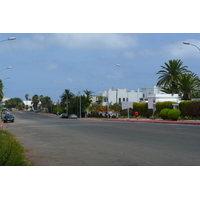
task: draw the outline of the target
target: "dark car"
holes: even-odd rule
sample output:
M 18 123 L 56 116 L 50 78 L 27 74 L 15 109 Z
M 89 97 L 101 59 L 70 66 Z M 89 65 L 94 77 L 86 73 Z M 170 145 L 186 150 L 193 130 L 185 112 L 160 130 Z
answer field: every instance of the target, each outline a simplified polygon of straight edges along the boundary
M 4 123 L 9 122 L 14 122 L 14 116 L 10 114 L 6 114 L 3 119 L 4 121 Z
M 60 118 L 69 118 L 69 115 L 66 113 L 62 113 L 60 116 Z

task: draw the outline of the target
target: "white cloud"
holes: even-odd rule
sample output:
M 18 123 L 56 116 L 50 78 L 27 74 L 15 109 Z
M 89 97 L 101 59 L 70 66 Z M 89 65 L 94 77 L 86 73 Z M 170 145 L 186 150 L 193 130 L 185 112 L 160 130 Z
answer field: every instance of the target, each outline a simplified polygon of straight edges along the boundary
M 58 68 L 56 64 L 51 64 L 45 68 L 48 70 L 56 70 Z
M 13 42 L 9 42 L 10 45 L 6 45 L 2 43 L 1 46 L 3 46 L 0 50 L 3 49 L 2 51 L 21 50 L 37 50 L 37 49 L 41 50 L 51 46 L 60 46 L 71 49 L 81 49 L 85 48 L 89 49 L 120 49 L 133 48 L 137 46 L 137 39 L 135 35 L 126 34 L 104 33 L 47 33 L 45 34 L 24 34 L 19 38 L 18 38 Z
M 63 46 L 67 48 L 72 48 L 76 49 L 83 48 L 102 49 L 118 49 L 123 48 L 121 49 L 128 48 L 132 48 L 137 46 L 137 40 L 135 36 L 131 36 L 128 34 L 116 34 L 110 33 L 106 34 L 102 33 L 82 33 L 84 34 L 78 33 L 72 33 L 68 34 L 55 34 L 51 35 L 52 39 L 55 43 Z

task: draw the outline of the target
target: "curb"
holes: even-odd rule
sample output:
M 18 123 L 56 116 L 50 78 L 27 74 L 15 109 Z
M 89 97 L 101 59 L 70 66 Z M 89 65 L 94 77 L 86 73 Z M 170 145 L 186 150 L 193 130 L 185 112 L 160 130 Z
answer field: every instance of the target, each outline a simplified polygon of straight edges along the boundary
M 137 119 L 139 120 L 135 119 L 109 119 L 101 118 L 103 119 L 99 118 L 82 118 L 82 120 L 95 120 L 110 121 L 132 122 L 138 122 L 151 123 L 155 123 L 170 124 L 178 124 L 193 125 L 200 125 L 200 120 L 187 120 L 189 121 L 185 120 L 181 121 L 165 120 L 158 120 L 142 119 Z

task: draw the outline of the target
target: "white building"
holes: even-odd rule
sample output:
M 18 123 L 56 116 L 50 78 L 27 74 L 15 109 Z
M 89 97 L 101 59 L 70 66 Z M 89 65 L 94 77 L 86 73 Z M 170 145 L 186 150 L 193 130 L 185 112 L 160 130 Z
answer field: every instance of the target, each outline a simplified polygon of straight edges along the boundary
M 143 101 L 148 101 L 148 97 L 149 95 L 158 94 L 165 94 L 165 93 L 160 91 L 160 87 L 154 86 L 147 86 L 149 87 L 141 88 L 142 89 L 143 97 Z
M 109 103 L 110 104 L 120 103 L 127 102 L 139 102 L 141 97 L 143 97 L 142 92 L 138 91 L 134 91 L 134 90 L 129 91 L 126 89 L 108 89 L 108 90 L 101 92 L 98 93 L 98 95 L 103 97 L 103 101 L 102 105 L 105 106 Z
M 2 104 L 5 105 L 5 101 L 9 100 L 11 98 L 9 98 L 5 96 L 4 96 L 2 100 Z
M 23 102 L 26 108 L 27 105 L 29 109 L 34 107 L 33 106 L 32 100 L 24 100 Z M 39 100 L 38 107 L 41 105 L 41 102 Z

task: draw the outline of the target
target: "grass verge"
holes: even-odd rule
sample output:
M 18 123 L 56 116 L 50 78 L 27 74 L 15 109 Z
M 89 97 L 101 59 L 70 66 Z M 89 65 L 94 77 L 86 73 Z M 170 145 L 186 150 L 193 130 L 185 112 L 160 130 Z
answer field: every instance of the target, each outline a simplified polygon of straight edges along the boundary
M 15 137 L 14 135 L 9 132 L 5 130 L 0 130 L 0 166 L 29 166 L 33 165 L 29 162 L 28 162 L 27 158 L 24 153 L 24 149 L 23 147 Z

